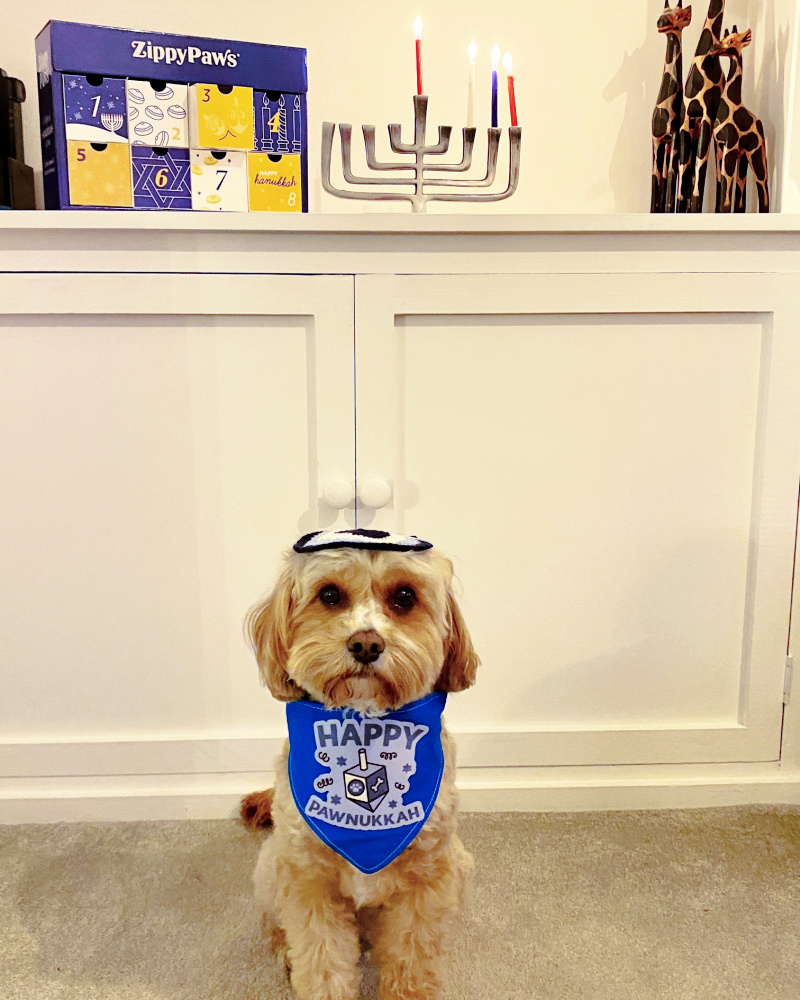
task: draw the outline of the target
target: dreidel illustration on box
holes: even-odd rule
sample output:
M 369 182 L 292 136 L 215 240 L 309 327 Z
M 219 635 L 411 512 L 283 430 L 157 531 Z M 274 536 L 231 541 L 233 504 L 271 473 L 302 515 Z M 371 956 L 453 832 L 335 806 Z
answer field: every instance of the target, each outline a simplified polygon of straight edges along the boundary
M 365 749 L 359 749 L 359 765 L 343 772 L 345 783 L 345 794 L 349 800 L 372 812 L 376 810 L 387 794 L 389 789 L 388 776 L 385 766 L 372 763 L 367 761 Z
M 203 148 L 250 150 L 254 149 L 254 122 L 253 89 L 248 87 L 205 84 L 192 84 L 189 89 L 190 101 L 190 134 L 192 147 Z

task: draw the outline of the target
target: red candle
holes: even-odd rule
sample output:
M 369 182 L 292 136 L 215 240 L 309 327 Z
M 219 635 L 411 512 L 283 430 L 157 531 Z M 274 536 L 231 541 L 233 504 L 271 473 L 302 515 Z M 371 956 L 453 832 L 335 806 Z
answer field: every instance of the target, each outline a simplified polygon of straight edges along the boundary
M 416 63 L 417 85 L 417 95 L 423 95 L 422 82 L 421 55 L 421 44 L 422 22 L 419 16 L 415 19 L 414 28 L 416 40 Z
M 510 53 L 506 52 L 503 61 L 507 76 L 510 112 L 511 126 L 518 126 L 516 104 L 515 99 L 514 78 L 512 74 L 512 59 Z

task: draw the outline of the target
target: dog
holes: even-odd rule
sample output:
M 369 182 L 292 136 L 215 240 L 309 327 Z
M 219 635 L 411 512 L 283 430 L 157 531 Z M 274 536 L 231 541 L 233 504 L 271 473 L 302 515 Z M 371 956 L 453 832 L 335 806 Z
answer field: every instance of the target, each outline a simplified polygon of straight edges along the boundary
M 274 830 L 261 849 L 254 876 L 255 902 L 274 953 L 284 963 L 299 1000 L 357 1000 L 362 947 L 379 967 L 381 1000 L 432 1000 L 440 995 L 443 966 L 474 862 L 458 835 L 454 743 L 438 717 L 447 695 L 473 685 L 479 661 L 453 594 L 453 562 L 419 538 L 366 529 L 310 533 L 285 554 L 283 568 L 271 595 L 250 609 L 244 625 L 264 682 L 276 699 L 287 703 L 290 737 L 276 763 L 274 789 L 243 799 L 240 814 L 252 827 L 274 822 Z M 418 823 L 427 796 L 431 800 L 424 822 Z

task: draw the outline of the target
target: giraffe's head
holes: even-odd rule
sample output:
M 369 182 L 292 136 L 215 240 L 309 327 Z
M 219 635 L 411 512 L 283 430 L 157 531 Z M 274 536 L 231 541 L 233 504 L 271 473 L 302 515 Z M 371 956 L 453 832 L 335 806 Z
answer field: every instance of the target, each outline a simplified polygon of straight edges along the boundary
M 665 8 L 658 20 L 657 24 L 658 32 L 668 34 L 673 33 L 680 34 L 691 23 L 692 15 L 692 6 L 683 7 L 683 0 L 678 0 L 678 5 L 674 7 L 669 7 L 669 0 L 665 0 Z
M 712 46 L 708 53 L 711 56 L 726 57 L 730 58 L 740 54 L 744 48 L 751 44 L 752 38 L 751 30 L 739 33 L 735 25 L 730 33 L 727 29 L 724 35 L 719 42 Z

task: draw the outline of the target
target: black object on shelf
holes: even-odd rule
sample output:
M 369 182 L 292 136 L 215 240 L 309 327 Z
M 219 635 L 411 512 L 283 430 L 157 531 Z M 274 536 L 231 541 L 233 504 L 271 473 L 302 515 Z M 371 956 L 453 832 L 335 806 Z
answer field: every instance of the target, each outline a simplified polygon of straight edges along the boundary
M 24 163 L 24 152 L 21 104 L 27 99 L 23 82 L 13 77 L 8 77 L 4 70 L 0 69 L 0 208 L 35 209 L 33 174 L 33 169 Z

